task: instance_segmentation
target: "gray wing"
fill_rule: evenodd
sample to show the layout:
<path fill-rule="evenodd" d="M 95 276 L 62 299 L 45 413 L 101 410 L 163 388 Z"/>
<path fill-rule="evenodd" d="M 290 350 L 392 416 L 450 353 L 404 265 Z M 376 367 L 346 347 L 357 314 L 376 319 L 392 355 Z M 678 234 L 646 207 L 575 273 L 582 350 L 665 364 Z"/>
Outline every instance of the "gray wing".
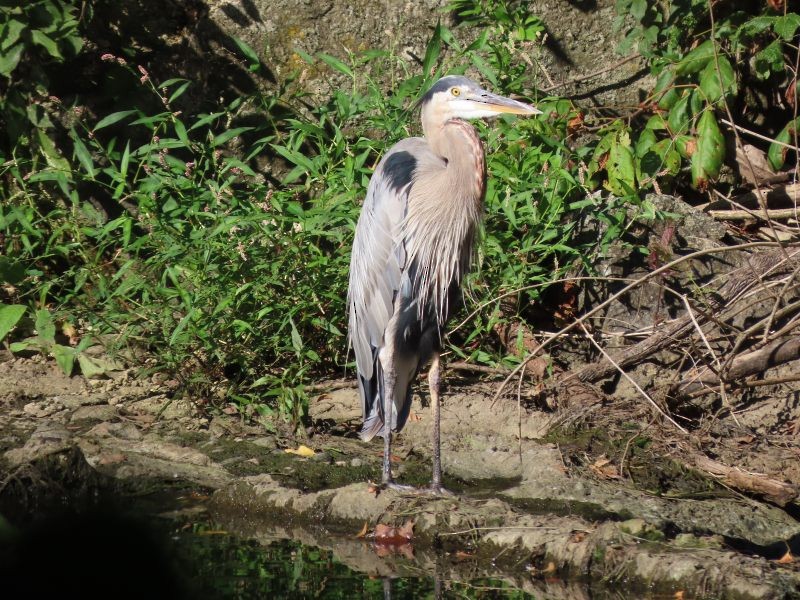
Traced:
<path fill-rule="evenodd" d="M 373 351 L 380 347 L 386 327 L 392 315 L 394 297 L 399 288 L 405 261 L 405 252 L 401 237 L 402 224 L 406 213 L 409 193 L 420 151 L 426 151 L 427 145 L 421 138 L 408 138 L 396 144 L 380 161 L 370 181 L 357 226 L 352 250 L 348 296 L 350 341 L 354 351 L 359 374 L 367 379 L 372 379 L 374 364 Z"/>
<path fill-rule="evenodd" d="M 380 161 L 370 181 L 362 210 L 357 224 L 351 259 L 348 297 L 349 315 L 349 336 L 355 355 L 360 384 L 359 388 L 364 418 L 375 427 L 383 420 L 382 403 L 375 400 L 382 395 L 382 383 L 376 356 L 383 344 L 385 331 L 395 310 L 394 302 L 402 283 L 407 257 L 403 234 L 410 193 L 420 166 L 444 165 L 443 160 L 433 154 L 422 138 L 408 138 L 395 145 Z M 373 433 L 362 432 L 362 437 L 368 439 L 376 430 L 365 424 L 365 430 Z M 405 398 L 406 390 L 396 390 L 396 394 Z"/>

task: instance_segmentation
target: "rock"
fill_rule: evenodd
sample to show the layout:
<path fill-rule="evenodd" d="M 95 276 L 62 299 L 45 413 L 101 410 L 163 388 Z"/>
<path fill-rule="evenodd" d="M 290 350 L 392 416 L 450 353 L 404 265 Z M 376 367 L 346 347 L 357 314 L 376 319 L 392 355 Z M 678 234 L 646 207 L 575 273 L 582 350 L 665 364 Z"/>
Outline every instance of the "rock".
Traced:
<path fill-rule="evenodd" d="M 260 437 L 252 440 L 251 443 L 257 446 L 272 449 L 276 448 L 276 441 L 274 437 L 270 436 L 266 436 L 264 437 Z"/>
<path fill-rule="evenodd" d="M 74 411 L 71 416 L 70 422 L 75 422 L 84 420 L 107 421 L 118 418 L 118 414 L 115 407 L 108 405 L 98 405 L 94 406 L 83 406 Z"/>
<path fill-rule="evenodd" d="M 59 424 L 47 423 L 37 428 L 26 442 L 22 448 L 18 448 L 7 451 L 4 456 L 10 467 L 14 467 L 26 462 L 30 462 L 38 458 L 67 449 L 73 445 L 73 436 L 66 428 Z"/>
<path fill-rule="evenodd" d="M 113 423 L 103 422 L 92 428 L 86 435 L 100 437 L 115 437 L 121 439 L 136 441 L 142 439 L 142 433 L 133 423 L 125 422 L 119 422 Z"/>
<path fill-rule="evenodd" d="M 350 466 L 354 468 L 359 468 L 363 466 L 364 465 L 364 461 L 362 459 L 358 458 L 354 458 L 350 460 Z"/>
<path fill-rule="evenodd" d="M 644 519 L 638 518 L 633 518 L 619 523 L 620 530 L 634 536 L 641 537 L 649 525 Z"/>
<path fill-rule="evenodd" d="M 324 452 L 316 452 L 311 458 L 311 460 L 328 464 L 333 464 L 333 458 L 330 453 L 322 451 Z"/>
<path fill-rule="evenodd" d="M 23 410 L 25 413 L 38 418 L 42 418 L 50 416 L 64 408 L 62 404 L 54 399 L 41 401 L 28 403 L 29 404 L 24 405 Z"/>

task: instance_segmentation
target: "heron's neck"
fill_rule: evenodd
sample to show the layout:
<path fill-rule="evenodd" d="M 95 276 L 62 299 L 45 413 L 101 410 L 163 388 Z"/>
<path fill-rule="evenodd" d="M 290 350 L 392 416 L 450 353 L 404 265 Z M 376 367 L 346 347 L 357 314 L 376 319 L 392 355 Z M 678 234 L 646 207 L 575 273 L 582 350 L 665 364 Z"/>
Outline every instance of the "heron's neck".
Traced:
<path fill-rule="evenodd" d="M 482 202 L 484 197 L 486 176 L 485 156 L 483 146 L 474 127 L 466 121 L 455 119 L 447 122 L 442 128 L 439 135 L 434 137 L 431 143 L 433 151 L 447 160 L 446 176 L 452 185 L 451 189 L 466 191 L 477 202 Z"/>

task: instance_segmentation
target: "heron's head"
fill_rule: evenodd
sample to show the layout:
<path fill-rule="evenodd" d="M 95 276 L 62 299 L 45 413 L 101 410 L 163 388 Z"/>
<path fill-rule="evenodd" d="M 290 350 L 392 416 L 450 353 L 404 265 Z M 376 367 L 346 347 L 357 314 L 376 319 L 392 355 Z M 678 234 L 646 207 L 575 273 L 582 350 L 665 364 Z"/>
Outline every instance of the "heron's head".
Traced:
<path fill-rule="evenodd" d="M 529 116 L 541 114 L 540 110 L 531 105 L 489 92 L 467 77 L 461 76 L 445 76 L 437 81 L 419 101 L 422 115 L 423 127 L 440 126 L 453 119 L 476 119 L 496 116 L 504 113 Z"/>

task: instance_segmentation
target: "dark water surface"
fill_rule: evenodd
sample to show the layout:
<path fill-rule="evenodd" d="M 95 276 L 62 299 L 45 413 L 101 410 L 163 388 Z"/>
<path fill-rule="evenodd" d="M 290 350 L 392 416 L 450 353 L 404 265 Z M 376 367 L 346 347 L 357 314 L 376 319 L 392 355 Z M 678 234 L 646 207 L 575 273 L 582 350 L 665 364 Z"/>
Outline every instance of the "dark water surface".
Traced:
<path fill-rule="evenodd" d="M 212 594 L 218 598 L 323 598 L 334 599 L 365 598 L 390 598 L 394 600 L 425 598 L 534 598 L 534 596 L 513 588 L 501 580 L 479 579 L 468 582 L 455 582 L 424 575 L 387 577 L 359 573 L 338 561 L 331 551 L 289 540 L 275 541 L 266 545 L 202 527 L 195 527 L 194 531 L 184 531 L 173 536 L 180 560 L 185 566 L 184 575 L 188 576 L 190 585 L 196 591 Z"/>

